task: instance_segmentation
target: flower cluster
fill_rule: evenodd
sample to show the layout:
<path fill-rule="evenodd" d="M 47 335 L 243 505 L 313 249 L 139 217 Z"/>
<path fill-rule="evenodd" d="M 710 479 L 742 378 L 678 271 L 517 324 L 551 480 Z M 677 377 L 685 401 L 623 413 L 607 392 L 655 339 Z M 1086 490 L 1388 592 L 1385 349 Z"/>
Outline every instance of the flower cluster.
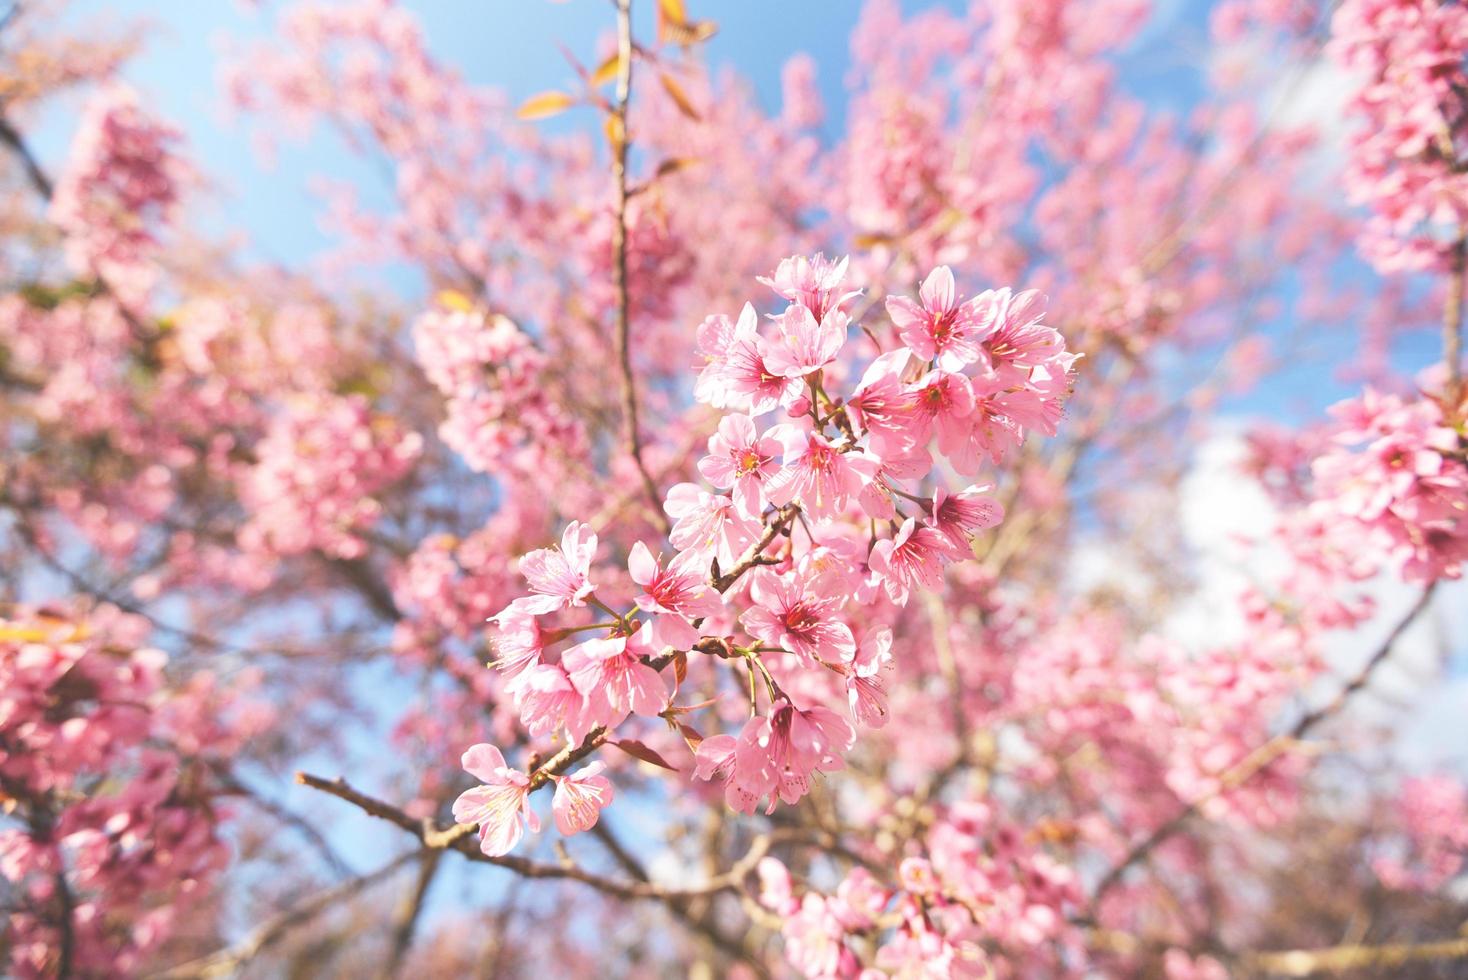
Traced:
<path fill-rule="evenodd" d="M 526 472 L 537 472 L 552 447 L 575 447 L 580 441 L 580 428 L 547 394 L 540 380 L 546 359 L 525 333 L 505 316 L 486 316 L 483 312 L 457 308 L 459 297 L 451 295 L 446 308 L 425 313 L 415 322 L 414 335 L 418 360 L 432 384 L 447 398 L 447 415 L 438 433 L 477 472 L 493 473 L 507 466 Z"/>
<path fill-rule="evenodd" d="M 102 277 L 126 304 L 140 301 L 151 287 L 157 272 L 152 262 L 158 244 L 154 226 L 169 220 L 185 174 L 170 148 L 179 138 L 177 131 L 149 117 L 138 105 L 137 97 L 127 88 L 117 85 L 102 89 L 88 106 L 71 150 L 71 156 L 57 183 L 51 206 L 51 219 L 65 232 L 68 258 L 76 274 Z"/>
<path fill-rule="evenodd" d="M 1463 54 L 1468 48 L 1468 7 L 1436 0 L 1347 0 L 1339 5 L 1333 20 L 1332 51 L 1339 64 L 1364 80 L 1350 106 L 1363 122 L 1353 137 L 1353 152 L 1346 175 L 1348 192 L 1359 202 L 1368 203 L 1375 215 L 1360 236 L 1363 251 L 1384 272 L 1435 265 L 1444 250 L 1443 230 L 1459 239 L 1468 216 L 1468 71 Z"/>
<path fill-rule="evenodd" d="M 1460 780 L 1447 776 L 1425 776 L 1405 779 L 1395 803 L 1393 821 L 1403 838 L 1403 846 L 1398 852 L 1379 855 L 1371 864 L 1382 883 L 1391 888 L 1433 890 L 1448 882 L 1460 872 L 1468 855 L 1468 791 Z"/>
<path fill-rule="evenodd" d="M 1317 499 L 1310 507 L 1309 517 L 1353 536 L 1359 544 L 1342 550 L 1360 555 L 1360 531 L 1375 543 L 1377 551 L 1401 563 L 1403 576 L 1412 582 L 1459 577 L 1468 551 L 1468 518 L 1462 503 L 1468 496 L 1468 467 L 1463 440 L 1445 421 L 1441 403 L 1431 398 L 1405 399 L 1368 390 L 1362 396 L 1336 405 L 1331 411 L 1337 422 L 1333 445 L 1311 464 Z"/>
<path fill-rule="evenodd" d="M 222 814 L 210 801 L 199 778 L 184 769 L 180 756 L 224 758 L 239 750 L 240 738 L 270 722 L 260 712 L 234 712 L 203 675 L 185 691 L 168 692 L 161 675 L 167 657 L 160 651 L 137 647 L 148 627 L 142 620 L 102 607 L 79 619 L 44 610 L 21 609 L 0 620 L 0 794 L 5 820 L 0 825 L 0 876 L 22 900 L 0 935 L 11 953 L 10 965 L 22 976 L 58 976 L 59 936 L 68 933 L 69 968 L 79 975 L 131 973 L 145 953 L 167 938 L 187 896 L 198 899 L 228 859 L 228 847 L 216 833 Z"/>
<path fill-rule="evenodd" d="M 1023 949 L 1042 959 L 1079 938 L 1066 916 L 1081 903 L 1080 881 L 1072 870 L 1054 861 L 1025 837 L 1020 828 L 997 819 L 986 803 L 968 800 L 936 812 L 924 841 L 925 854 L 908 854 L 896 867 L 896 881 L 885 887 L 861 864 L 853 868 L 830 895 L 811 888 L 797 897 L 789 869 L 772 857 L 760 862 L 761 904 L 780 917 L 787 958 L 804 976 L 828 978 L 910 976 L 993 977 L 995 965 L 985 950 L 997 945 L 1015 955 Z M 863 970 L 852 945 L 876 940 L 875 970 Z"/>
<path fill-rule="evenodd" d="M 857 291 L 846 286 L 846 260 L 787 258 L 765 283 L 789 304 L 764 324 L 750 303 L 735 320 L 711 316 L 698 329 L 704 361 L 694 394 L 725 413 L 698 468 L 714 489 L 682 482 L 664 498 L 674 555 L 665 562 L 639 541 L 625 559 L 630 589 L 595 571 L 598 537 L 579 521 L 567 526 L 559 548 L 530 552 L 519 564 L 531 590 L 495 616 L 498 663 L 527 730 L 536 737 L 564 730 L 576 744 L 633 716 L 676 718 L 664 669 L 695 651 L 747 669 L 749 719 L 738 733 L 704 737 L 688 724 L 679 727 L 696 751 L 695 776 L 722 781 L 729 806 L 746 813 L 802 799 L 814 775 L 840 769 L 857 736 L 852 721 L 879 727 L 886 719 L 886 676 L 893 662 L 892 632 L 876 621 L 858 638 L 853 626 L 877 609 L 905 605 L 914 589 L 941 589 L 944 566 L 971 554 L 970 537 L 1002 519 L 1002 508 L 974 485 L 953 493 L 942 484 L 940 462 L 968 478 L 1018 444 L 1030 428 L 1053 433 L 1070 388 L 1074 358 L 1057 332 L 1044 324 L 1037 294 L 997 290 L 962 299 L 946 266 L 931 271 L 916 298 L 887 298 L 894 349 L 878 349 L 858 375 L 848 343 Z M 486 852 L 503 854 L 519 837 L 518 813 L 531 822 L 528 793 L 561 772 L 508 770 L 496 752 L 492 767 L 477 755 L 471 770 L 493 788 L 461 796 L 459 818 L 479 823 Z M 603 633 L 555 654 L 555 645 L 584 631 Z M 586 624 L 566 619 L 589 607 L 606 617 Z M 844 398 L 835 386 L 856 376 Z M 597 793 L 591 813 L 611 797 Z"/>
<path fill-rule="evenodd" d="M 287 555 L 318 549 L 334 557 L 354 558 L 366 549 L 360 533 L 373 527 L 382 509 L 374 496 L 409 473 L 423 448 L 420 435 L 405 430 L 389 417 L 375 416 L 364 396 L 303 395 L 280 415 L 257 447 L 258 460 L 245 476 L 240 495 L 252 517 L 238 534 L 245 549 Z"/>

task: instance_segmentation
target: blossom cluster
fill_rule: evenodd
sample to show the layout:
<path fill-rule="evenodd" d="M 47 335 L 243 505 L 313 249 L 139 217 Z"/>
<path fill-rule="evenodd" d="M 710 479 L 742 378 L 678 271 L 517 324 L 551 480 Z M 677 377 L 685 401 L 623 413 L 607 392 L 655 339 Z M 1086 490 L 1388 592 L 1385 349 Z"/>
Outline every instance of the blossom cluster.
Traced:
<path fill-rule="evenodd" d="M 1332 445 L 1311 463 L 1317 498 L 1308 511 L 1310 518 L 1358 542 L 1340 550 L 1359 555 L 1362 531 L 1378 552 L 1399 563 L 1406 580 L 1423 582 L 1461 576 L 1463 560 L 1468 559 L 1468 518 L 1462 502 L 1468 498 L 1468 463 L 1462 438 L 1445 418 L 1441 401 L 1427 397 L 1408 399 L 1367 389 L 1360 397 L 1337 404 L 1331 411 L 1337 423 Z"/>
<path fill-rule="evenodd" d="M 101 277 L 127 305 L 140 301 L 151 288 L 157 271 L 153 261 L 157 248 L 156 226 L 168 220 L 177 202 L 186 171 L 171 151 L 179 132 L 143 112 L 134 93 L 119 84 L 101 90 L 88 105 L 65 168 L 57 182 L 51 205 L 51 218 L 65 234 L 68 259 L 77 275 Z"/>
<path fill-rule="evenodd" d="M 1360 235 L 1363 252 L 1384 272 L 1435 266 L 1445 249 L 1444 232 L 1456 241 L 1468 219 L 1468 71 L 1463 54 L 1468 48 L 1468 7 L 1436 0 L 1345 0 L 1333 16 L 1331 49 L 1339 64 L 1363 80 L 1350 105 L 1362 122 L 1353 136 L 1352 153 L 1346 174 L 1348 192 L 1357 202 L 1369 204 L 1374 216 Z"/>
<path fill-rule="evenodd" d="M 761 881 L 760 904 L 778 916 L 787 958 L 806 977 L 876 979 L 889 976 L 994 977 L 996 964 L 985 950 L 997 946 L 1013 952 L 1077 947 L 1078 934 L 1066 918 L 1082 901 L 1080 882 L 1074 872 L 1051 858 L 1017 826 L 997 818 L 989 804 L 968 800 L 935 812 L 922 842 L 922 852 L 903 856 L 896 866 L 896 882 L 883 886 L 865 866 L 856 865 L 829 895 L 811 886 L 798 896 L 789 869 L 776 858 L 764 858 L 758 869 Z M 854 947 L 876 940 L 875 969 L 863 969 Z"/>
<path fill-rule="evenodd" d="M 614 729 L 630 716 L 678 718 L 664 669 L 694 651 L 747 669 L 749 719 L 738 732 L 704 736 L 688 724 L 680 727 L 695 752 L 697 778 L 721 781 L 729 806 L 745 813 L 801 800 L 815 774 L 841 770 L 859 724 L 881 726 L 887 714 L 885 683 L 894 657 L 892 633 L 875 613 L 906 604 L 913 590 L 941 588 L 944 566 L 971 554 L 970 537 L 1000 522 L 1003 509 L 976 484 L 953 492 L 943 484 L 952 472 L 968 478 L 1018 445 L 1030 429 L 1053 434 L 1070 389 L 1074 356 L 1044 319 L 1038 295 L 1002 289 L 963 299 L 947 267 L 930 272 L 915 298 L 887 297 L 887 346 L 866 326 L 866 338 L 877 348 L 858 375 L 849 343 L 859 291 L 846 284 L 847 263 L 818 256 L 786 259 L 765 283 L 788 305 L 763 323 L 750 303 L 737 318 L 710 316 L 698 330 L 703 361 L 695 398 L 724 412 L 697 469 L 713 488 L 680 482 L 665 496 L 673 555 L 665 561 L 639 540 L 626 555 L 627 578 L 597 571 L 598 535 L 581 521 L 567 526 L 559 547 L 531 552 L 519 561 L 530 590 L 493 617 L 499 668 L 510 678 L 507 689 L 532 737 L 564 730 L 573 744 Z M 456 817 L 479 824 L 487 853 L 502 854 L 535 819 L 527 801 L 534 788 L 553 778 L 559 797 L 597 774 L 525 773 L 503 765 L 500 753 L 476 746 L 472 770 L 488 784 L 461 797 Z M 586 826 L 611 794 L 581 792 L 583 817 L 566 825 Z M 602 620 L 579 624 L 563 618 L 588 608 L 605 614 Z M 556 645 L 584 631 L 601 632 L 556 654 Z"/>
<path fill-rule="evenodd" d="M 256 448 L 257 459 L 240 491 L 252 518 L 238 533 L 244 548 L 289 556 L 316 548 L 333 557 L 354 558 L 366 551 L 361 533 L 370 529 L 380 517 L 381 506 L 374 495 L 406 476 L 421 453 L 422 439 L 416 432 L 406 431 L 389 417 L 374 415 L 366 398 L 359 394 L 340 396 L 322 394 L 297 398 L 275 421 Z"/>
<path fill-rule="evenodd" d="M 1380 854 L 1371 864 L 1382 883 L 1392 888 L 1430 890 L 1441 887 L 1461 872 L 1468 857 L 1468 793 L 1461 781 L 1446 775 L 1412 777 L 1404 781 L 1393 809 L 1392 822 L 1401 833 L 1403 847 L 1394 852 Z"/>
<path fill-rule="evenodd" d="M 424 313 L 413 326 L 417 358 L 429 380 L 446 399 L 446 417 L 439 429 L 440 437 L 476 472 L 493 473 L 511 466 L 523 472 L 537 472 L 551 448 L 579 445 L 580 427 L 548 395 L 541 381 L 546 359 L 522 330 L 506 317 L 463 308 L 463 298 L 452 294 L 444 297 L 445 308 Z"/>
<path fill-rule="evenodd" d="M 23 899 L 2 932 L 12 967 L 22 976 L 57 976 L 62 930 L 69 930 L 70 969 L 79 975 L 127 973 L 170 932 L 186 898 L 199 899 L 228 860 L 229 850 L 217 831 L 224 813 L 211 802 L 199 773 L 189 774 L 186 759 L 225 758 L 238 750 L 242 738 L 269 723 L 269 715 L 251 707 L 237 712 L 204 673 L 184 690 L 170 693 L 163 679 L 166 654 L 139 645 L 149 627 L 143 620 L 103 607 L 75 617 L 50 610 L 21 608 L 0 619 L 0 798 L 6 816 L 0 820 L 0 877 Z"/>

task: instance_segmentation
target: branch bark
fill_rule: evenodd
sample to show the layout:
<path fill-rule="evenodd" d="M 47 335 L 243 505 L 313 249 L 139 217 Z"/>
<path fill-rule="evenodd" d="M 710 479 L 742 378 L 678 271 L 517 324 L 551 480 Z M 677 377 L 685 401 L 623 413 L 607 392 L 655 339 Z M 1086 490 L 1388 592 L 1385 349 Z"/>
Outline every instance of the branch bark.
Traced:
<path fill-rule="evenodd" d="M 662 498 L 643 458 L 638 403 L 630 349 L 630 294 L 628 264 L 627 208 L 629 197 L 627 170 L 629 143 L 627 120 L 630 99 L 634 50 L 632 37 L 630 0 L 616 0 L 618 65 L 613 113 L 612 165 L 615 191 L 615 207 L 612 237 L 614 281 L 616 296 L 616 347 L 620 370 L 622 407 L 627 451 L 638 471 L 654 517 L 661 525 L 665 534 L 671 534 L 672 524 L 662 508 Z"/>

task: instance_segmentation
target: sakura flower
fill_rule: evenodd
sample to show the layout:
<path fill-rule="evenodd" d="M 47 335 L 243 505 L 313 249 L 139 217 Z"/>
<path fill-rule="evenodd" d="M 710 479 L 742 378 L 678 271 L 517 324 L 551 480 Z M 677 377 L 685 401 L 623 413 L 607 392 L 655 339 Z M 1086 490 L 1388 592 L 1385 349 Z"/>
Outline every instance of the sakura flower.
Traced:
<path fill-rule="evenodd" d="M 886 680 L 892 669 L 892 634 L 890 628 L 878 626 L 871 629 L 865 634 L 846 664 L 845 678 L 848 697 L 852 712 L 858 721 L 873 728 L 883 727 L 888 719 Z"/>
<path fill-rule="evenodd" d="M 560 547 L 536 550 L 520 558 L 519 567 L 528 582 L 533 595 L 516 600 L 516 606 L 524 612 L 536 615 L 548 613 L 571 606 L 583 606 L 585 597 L 595 590 L 589 579 L 590 565 L 594 557 L 597 545 L 597 535 L 588 526 L 578 522 L 571 522 L 564 531 Z"/>
<path fill-rule="evenodd" d="M 669 489 L 664 502 L 664 510 L 674 522 L 670 538 L 671 543 L 681 551 L 716 558 L 722 567 L 732 567 L 756 538 L 760 526 L 758 520 L 742 514 L 730 496 L 710 494 L 691 483 L 681 483 Z"/>
<path fill-rule="evenodd" d="M 507 766 L 501 753 L 495 746 L 480 742 L 465 751 L 461 760 L 462 768 L 485 784 L 467 790 L 456 799 L 452 807 L 454 819 L 460 823 L 478 824 L 482 853 L 492 857 L 505 855 L 519 842 L 526 827 L 534 833 L 540 829 L 539 819 L 529 805 L 530 779 L 525 773 Z"/>
<path fill-rule="evenodd" d="M 523 607 L 513 603 L 490 621 L 498 625 L 494 646 L 497 656 L 492 664 L 511 678 L 539 662 L 545 643 L 545 635 L 535 617 Z"/>
<path fill-rule="evenodd" d="M 895 538 L 881 540 L 874 546 L 871 557 L 871 568 L 881 576 L 889 597 L 896 604 L 905 605 L 911 588 L 918 585 L 933 589 L 941 583 L 943 564 L 955 557 L 953 544 L 946 536 L 934 528 L 917 524 L 914 518 L 907 518 Z"/>
<path fill-rule="evenodd" d="M 746 303 L 735 326 L 734 333 L 726 352 L 720 373 L 724 388 L 715 403 L 717 407 L 725 407 L 747 412 L 750 416 L 758 416 L 792 403 L 800 394 L 799 378 L 784 376 L 771 365 L 772 348 L 768 342 L 758 334 L 758 317 L 752 306 Z"/>
<path fill-rule="evenodd" d="M 807 793 L 812 772 L 839 770 L 845 766 L 842 756 L 854 740 L 854 731 L 843 718 L 822 706 L 800 711 L 787 701 L 780 701 L 769 716 L 750 719 L 737 738 L 722 734 L 704 740 L 695 752 L 697 779 L 724 779 L 727 804 L 740 812 L 751 813 L 761 798 L 769 795 L 768 813 L 773 811 L 778 802 L 795 803 Z"/>
<path fill-rule="evenodd" d="M 655 648 L 669 646 L 685 650 L 698 640 L 698 634 L 690 622 L 717 614 L 723 608 L 719 593 L 707 583 L 705 575 L 707 563 L 700 555 L 690 552 L 678 555 L 665 570 L 640 540 L 631 549 L 628 565 L 633 581 L 644 587 L 645 592 L 634 599 L 639 609 L 655 614 L 648 642 Z"/>
<path fill-rule="evenodd" d="M 874 450 L 881 454 L 885 453 L 884 445 L 900 447 L 914 442 L 921 435 L 915 428 L 916 397 L 902 380 L 911 358 L 910 352 L 903 349 L 884 354 L 875 359 L 865 372 L 846 406 L 847 412 L 859 428 L 871 434 Z"/>
<path fill-rule="evenodd" d="M 770 501 L 781 507 L 798 497 L 808 514 L 818 519 L 833 517 L 840 513 L 875 475 L 877 463 L 871 456 L 860 452 L 845 453 L 819 433 L 791 424 L 783 424 L 771 430 L 770 434 L 781 442 L 785 452 L 785 467 L 767 482 L 767 491 Z"/>
<path fill-rule="evenodd" d="M 975 407 L 974 392 L 967 377 L 961 374 L 942 371 L 933 371 L 923 378 L 914 392 L 915 416 L 922 432 L 936 431 L 940 453 L 946 456 L 957 453 L 969 438 L 971 425 L 967 422 Z"/>
<path fill-rule="evenodd" d="M 697 329 L 696 340 L 697 351 L 704 363 L 696 382 L 694 394 L 697 401 L 721 408 L 725 407 L 724 396 L 726 389 L 725 369 L 727 356 L 735 337 L 735 326 L 726 315 L 718 314 L 706 318 Z"/>
<path fill-rule="evenodd" d="M 1044 315 L 1043 298 L 1037 290 L 1028 290 L 1015 294 L 1007 287 L 984 294 L 988 301 L 988 310 L 981 315 L 989 327 L 983 339 L 984 355 L 1000 386 L 1009 387 L 1026 382 L 1031 368 L 1054 359 L 1065 352 L 1064 340 L 1057 330 L 1040 322 Z"/>
<path fill-rule="evenodd" d="M 764 509 L 764 483 L 781 468 L 778 460 L 783 448 L 777 439 L 758 436 L 753 420 L 748 415 L 732 414 L 722 419 L 715 435 L 711 436 L 708 443 L 709 454 L 698 463 L 700 473 L 716 487 L 731 488 L 734 501 L 741 514 L 753 518 L 758 517 Z"/>
<path fill-rule="evenodd" d="M 1004 507 L 983 493 L 992 489 L 991 485 L 972 485 L 953 495 L 944 488 L 939 487 L 933 498 L 929 520 L 930 525 L 946 536 L 958 552 L 967 552 L 972 534 L 1000 524 L 1004 517 Z"/>
<path fill-rule="evenodd" d="M 593 715 L 590 701 L 578 691 L 563 666 L 541 664 L 532 667 L 515 677 L 507 687 L 520 711 L 521 722 L 532 736 L 548 735 L 563 727 L 572 741 L 580 742 L 597 723 Z"/>
<path fill-rule="evenodd" d="M 902 342 L 925 361 L 937 361 L 937 366 L 947 371 L 957 371 L 981 358 L 980 343 L 992 328 L 992 319 L 986 323 L 981 312 L 987 309 L 990 294 L 986 293 L 966 303 L 959 303 L 953 273 L 947 266 L 939 266 L 931 271 L 920 287 L 918 304 L 906 297 L 890 296 L 886 299 L 886 310 L 899 330 Z"/>
<path fill-rule="evenodd" d="M 552 805 L 553 816 L 558 830 L 565 837 L 588 830 L 597 823 L 600 811 L 613 801 L 613 787 L 609 780 L 601 774 L 606 766 L 600 761 L 592 763 L 573 775 L 553 777 L 556 784 Z"/>
<path fill-rule="evenodd" d="M 862 509 L 869 517 L 879 520 L 891 520 L 896 517 L 889 481 L 919 480 L 932 470 L 932 457 L 925 447 L 913 445 L 883 455 L 874 479 L 863 488 L 859 500 Z"/>
<path fill-rule="evenodd" d="M 846 256 L 837 261 L 828 260 L 819 252 L 814 257 L 794 256 L 780 261 L 773 278 L 757 277 L 758 281 L 774 290 L 777 294 L 808 309 L 817 322 L 824 320 L 828 312 L 839 309 L 849 300 L 860 294 L 860 289 L 837 295 L 845 277 L 849 260 Z"/>
<path fill-rule="evenodd" d="M 653 652 L 640 641 L 634 649 L 626 637 L 605 637 L 589 640 L 567 650 L 563 656 L 563 663 L 575 688 L 588 703 L 588 711 L 597 724 L 613 727 L 621 722 L 631 713 L 654 717 L 666 708 L 669 695 L 666 683 L 662 676 L 639 659 L 639 655 Z"/>
<path fill-rule="evenodd" d="M 751 579 L 750 596 L 755 604 L 743 614 L 743 625 L 750 634 L 770 646 L 784 648 L 805 658 L 835 662 L 848 658 L 855 650 L 855 642 L 849 627 L 835 618 L 842 601 L 840 597 L 820 594 L 807 577 L 784 576 L 762 569 Z"/>
<path fill-rule="evenodd" d="M 848 319 L 844 313 L 834 310 L 818 321 L 809 309 L 799 305 L 793 305 L 775 319 L 778 335 L 767 346 L 764 361 L 768 369 L 776 375 L 793 378 L 802 378 L 833 362 L 847 338 Z"/>

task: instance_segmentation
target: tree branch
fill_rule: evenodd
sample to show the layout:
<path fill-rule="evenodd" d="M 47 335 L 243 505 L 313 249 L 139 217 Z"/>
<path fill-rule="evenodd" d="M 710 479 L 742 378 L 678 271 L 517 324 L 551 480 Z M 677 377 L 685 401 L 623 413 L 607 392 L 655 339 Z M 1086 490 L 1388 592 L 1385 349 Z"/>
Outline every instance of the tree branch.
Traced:
<path fill-rule="evenodd" d="M 199 959 L 182 964 L 156 975 L 154 980 L 181 980 L 222 976 L 236 973 L 263 950 L 291 930 L 304 924 L 340 900 L 350 897 L 383 880 L 422 855 L 422 851 L 411 851 L 396 858 L 383 867 L 320 892 L 289 907 L 249 933 L 241 942 Z"/>
<path fill-rule="evenodd" d="M 672 524 L 662 508 L 662 498 L 643 458 L 637 396 L 630 349 L 630 296 L 628 266 L 627 216 L 628 192 L 627 167 L 629 144 L 627 121 L 630 98 L 634 48 L 632 38 L 630 0 L 617 0 L 617 45 L 618 63 L 612 129 L 612 165 L 615 189 L 615 209 L 612 236 L 614 282 L 616 294 L 616 346 L 620 368 L 621 394 L 627 450 L 638 471 L 655 518 L 661 524 L 665 534 L 671 534 Z"/>
<path fill-rule="evenodd" d="M 341 779 L 329 780 L 302 772 L 296 775 L 296 782 L 327 793 L 354 805 L 368 814 L 391 823 L 412 834 L 430 849 L 453 849 L 473 860 L 502 867 L 524 878 L 543 879 L 566 879 L 582 883 L 619 898 L 667 901 L 711 895 L 726 891 L 742 889 L 744 880 L 774 844 L 801 836 L 776 832 L 755 838 L 747 852 L 725 871 L 696 886 L 678 888 L 649 882 L 616 880 L 587 871 L 573 864 L 546 864 L 511 855 L 486 856 L 471 839 L 476 830 L 475 824 L 458 824 L 440 831 L 431 819 L 416 820 L 398 808 L 360 792 Z"/>

